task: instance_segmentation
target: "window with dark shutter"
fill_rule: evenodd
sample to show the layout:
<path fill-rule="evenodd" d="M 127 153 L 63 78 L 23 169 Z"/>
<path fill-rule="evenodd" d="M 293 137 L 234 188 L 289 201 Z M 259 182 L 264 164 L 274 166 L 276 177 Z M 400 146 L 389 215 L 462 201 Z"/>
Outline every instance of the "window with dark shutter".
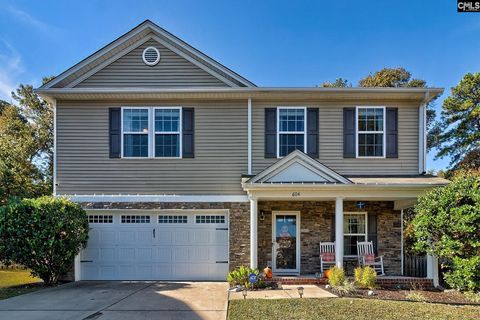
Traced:
<path fill-rule="evenodd" d="M 398 158 L 398 108 L 386 108 L 386 158 Z"/>
<path fill-rule="evenodd" d="M 356 158 L 356 148 L 355 125 L 355 108 L 344 108 L 343 111 L 343 158 Z"/>
<path fill-rule="evenodd" d="M 121 154 L 121 108 L 109 108 L 109 158 L 120 158 Z"/>
<path fill-rule="evenodd" d="M 265 111 L 265 158 L 277 158 L 277 143 L 276 138 L 277 140 L 277 108 L 266 108 Z"/>

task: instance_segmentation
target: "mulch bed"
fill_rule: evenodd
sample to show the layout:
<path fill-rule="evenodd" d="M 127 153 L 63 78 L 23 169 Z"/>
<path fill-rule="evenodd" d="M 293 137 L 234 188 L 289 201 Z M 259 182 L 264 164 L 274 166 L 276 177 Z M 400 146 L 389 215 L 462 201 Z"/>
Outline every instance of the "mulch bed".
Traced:
<path fill-rule="evenodd" d="M 371 296 L 367 295 L 369 290 L 356 290 L 355 293 L 348 295 L 348 297 L 371 299 L 390 300 L 405 301 L 409 301 L 406 297 L 411 292 L 420 293 L 425 298 L 426 302 L 435 303 L 453 304 L 470 305 L 480 305 L 480 302 L 475 302 L 467 299 L 464 294 L 454 290 L 448 290 L 444 291 L 438 290 L 411 290 L 383 289 L 382 288 L 373 290 L 375 295 Z M 333 292 L 331 289 L 324 289 L 328 291 Z"/>

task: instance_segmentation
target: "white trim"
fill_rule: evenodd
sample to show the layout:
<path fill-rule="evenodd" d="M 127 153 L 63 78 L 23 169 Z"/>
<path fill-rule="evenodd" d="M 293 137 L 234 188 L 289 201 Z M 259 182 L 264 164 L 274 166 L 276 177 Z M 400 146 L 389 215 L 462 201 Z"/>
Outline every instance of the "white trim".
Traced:
<path fill-rule="evenodd" d="M 280 155 L 280 134 L 303 134 L 304 136 L 304 150 L 300 150 L 305 153 L 307 152 L 307 127 L 306 129 L 307 123 L 307 107 L 303 106 L 277 106 L 277 119 L 276 130 L 277 134 L 276 135 L 277 147 L 277 158 L 280 159 L 289 155 L 281 156 Z M 300 109 L 304 110 L 304 130 L 302 131 L 284 131 L 280 132 L 280 110 L 284 109 L 282 110 L 295 109 Z"/>
<path fill-rule="evenodd" d="M 300 274 L 301 268 L 301 211 L 273 211 L 272 214 L 272 271 L 276 274 Z M 277 270 L 276 265 L 276 256 L 275 252 L 276 236 L 276 215 L 296 215 L 296 269 L 283 269 Z"/>
<path fill-rule="evenodd" d="M 335 223 L 335 263 L 338 268 L 343 268 L 344 256 L 344 237 L 343 233 L 344 225 L 343 211 L 344 203 L 343 204 L 344 198 L 337 196 L 335 199 L 335 217 L 334 215 Z"/>
<path fill-rule="evenodd" d="M 160 60 L 160 54 L 159 50 L 155 47 L 154 46 L 150 46 L 146 48 L 145 48 L 142 53 L 142 59 L 145 64 L 149 66 L 155 66 Z M 154 50 L 156 52 L 157 56 L 155 60 L 156 61 L 151 62 L 147 61 L 146 58 L 146 52 L 150 50 Z"/>
<path fill-rule="evenodd" d="M 210 202 L 214 203 L 231 202 L 249 202 L 248 196 L 244 195 L 97 195 L 93 195 L 56 195 L 59 197 L 64 197 L 76 202 L 90 202 L 94 203 L 103 202 L 124 202 L 128 203 L 141 202 Z"/>
<path fill-rule="evenodd" d="M 248 169 L 247 171 L 250 176 L 252 173 L 252 100 L 253 99 L 249 98 L 247 104 L 247 132 L 248 138 L 247 136 L 248 142 L 247 141 L 248 146 L 248 156 L 247 154 L 248 161 L 247 159 L 248 164 L 247 165 Z"/>
<path fill-rule="evenodd" d="M 253 270 L 258 268 L 258 200 L 254 197 L 250 197 L 250 254 L 250 266 Z"/>
<path fill-rule="evenodd" d="M 386 158 L 386 106 L 355 106 L 355 135 L 356 147 L 355 145 L 356 153 L 356 158 L 363 159 L 382 159 Z M 358 109 L 383 109 L 383 131 L 358 131 Z M 383 138 L 383 144 L 382 148 L 383 156 L 359 156 L 358 148 L 359 144 L 359 134 L 378 134 L 381 133 Z"/>
<path fill-rule="evenodd" d="M 404 211 L 405 210 L 401 209 L 401 273 L 402 277 L 404 274 L 404 220 L 403 222 L 404 215 Z"/>
<path fill-rule="evenodd" d="M 349 233 L 344 233 L 342 229 L 344 241 L 345 244 L 345 236 L 364 236 L 364 241 L 368 241 L 368 212 L 364 211 L 360 211 L 362 212 L 343 212 L 344 226 L 346 225 L 345 220 L 345 215 L 364 215 L 365 221 L 365 233 L 355 233 L 357 234 Z M 344 257 L 356 257 L 356 255 L 344 255 Z"/>
<path fill-rule="evenodd" d="M 56 196 L 57 188 L 57 179 L 56 175 L 57 171 L 57 123 L 57 114 L 56 99 L 54 99 L 52 104 L 53 110 L 53 162 L 53 178 L 52 176 L 53 182 L 53 196 Z"/>
<path fill-rule="evenodd" d="M 150 35 L 146 37 L 141 39 L 109 58 L 104 61 L 81 76 L 69 83 L 64 86 L 64 88 L 72 88 L 76 86 L 94 74 L 103 69 L 107 66 L 118 60 L 120 58 L 126 55 L 134 50 L 152 38 Z"/>

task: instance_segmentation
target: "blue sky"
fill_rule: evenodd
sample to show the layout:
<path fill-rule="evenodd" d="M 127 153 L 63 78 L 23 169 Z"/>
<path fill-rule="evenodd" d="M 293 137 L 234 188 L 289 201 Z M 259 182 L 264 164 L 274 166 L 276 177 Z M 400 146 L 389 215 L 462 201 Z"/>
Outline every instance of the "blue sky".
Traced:
<path fill-rule="evenodd" d="M 466 72 L 480 72 L 480 13 L 456 13 L 456 0 L 366 1 L 210 1 L 120 1 L 16 1 L 0 0 L 0 99 L 10 100 L 8 93 L 20 83 L 40 84 L 42 76 L 58 74 L 129 30 L 145 19 L 151 20 L 260 86 L 313 86 L 338 77 L 346 78 L 355 84 L 365 75 L 386 66 L 392 67 L 403 66 L 416 77 L 427 80 L 429 85 L 446 88 L 445 93 L 435 106 L 441 108 L 441 102 Z M 440 169 L 448 165 L 448 159 L 434 161 L 431 153 L 428 162 L 428 169 Z"/>

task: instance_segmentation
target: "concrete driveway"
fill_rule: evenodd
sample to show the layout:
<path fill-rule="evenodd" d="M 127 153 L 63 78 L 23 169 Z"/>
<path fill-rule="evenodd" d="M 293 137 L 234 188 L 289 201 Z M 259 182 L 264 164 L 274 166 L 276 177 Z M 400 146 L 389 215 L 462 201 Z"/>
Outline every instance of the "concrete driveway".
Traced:
<path fill-rule="evenodd" d="M 228 296 L 227 292 L 228 284 L 219 282 L 183 282 L 133 281 L 129 282 L 123 281 L 89 281 L 72 283 L 23 295 L 0 301 L 0 319 L 30 319 L 34 320 L 81 319 L 92 320 L 121 319 L 186 319 L 190 320 L 207 319 L 226 319 Z"/>

